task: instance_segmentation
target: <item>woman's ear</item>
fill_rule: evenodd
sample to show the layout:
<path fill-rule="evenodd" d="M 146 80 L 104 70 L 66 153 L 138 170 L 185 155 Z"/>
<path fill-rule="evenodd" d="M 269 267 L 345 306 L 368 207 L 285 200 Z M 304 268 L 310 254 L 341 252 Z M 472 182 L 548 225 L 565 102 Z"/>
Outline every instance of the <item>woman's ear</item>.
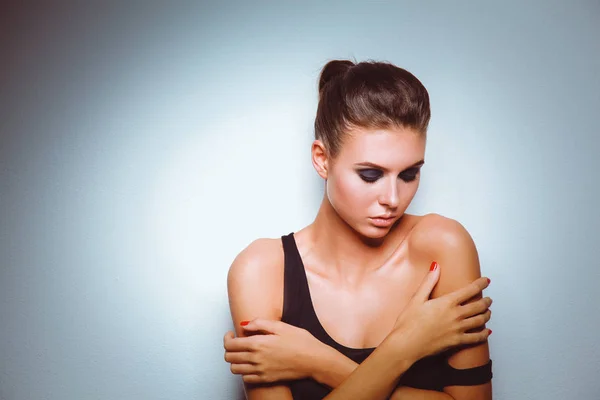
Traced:
<path fill-rule="evenodd" d="M 328 176 L 328 169 L 329 161 L 327 151 L 323 143 L 319 140 L 315 140 L 312 144 L 311 149 L 311 156 L 313 165 L 319 176 L 326 180 Z"/>

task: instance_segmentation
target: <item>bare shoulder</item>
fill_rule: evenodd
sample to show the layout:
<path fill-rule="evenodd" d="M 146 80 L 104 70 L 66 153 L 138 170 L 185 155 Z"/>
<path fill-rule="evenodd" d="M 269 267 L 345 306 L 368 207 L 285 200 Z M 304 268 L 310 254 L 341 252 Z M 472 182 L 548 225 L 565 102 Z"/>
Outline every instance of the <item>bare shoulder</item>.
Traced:
<path fill-rule="evenodd" d="M 241 321 L 250 321 L 257 318 L 276 320 L 281 320 L 283 304 L 284 255 L 281 239 L 262 238 L 253 241 L 236 256 L 229 269 L 227 281 L 229 303 L 232 320 L 237 336 L 240 337 L 248 335 L 241 326 Z M 249 399 L 274 399 L 292 399 L 291 394 L 288 387 L 284 384 L 277 384 L 276 386 L 268 385 L 246 386 L 246 393 Z"/>
<path fill-rule="evenodd" d="M 436 214 L 428 214 L 420 218 L 413 228 L 407 240 L 411 263 L 421 270 L 425 275 L 432 260 L 438 262 L 440 269 L 440 277 L 431 294 L 431 298 L 439 297 L 466 286 L 481 276 L 478 254 L 472 238 L 463 225 L 453 219 Z M 456 349 L 449 354 L 448 363 L 455 368 L 470 368 L 486 364 L 489 360 L 489 349 L 487 341 L 479 344 Z M 491 382 L 483 385 L 473 386 L 449 386 L 443 390 L 455 398 L 491 398 Z M 479 293 L 473 300 L 481 298 Z"/>
<path fill-rule="evenodd" d="M 236 256 L 229 269 L 227 280 L 228 293 L 231 312 L 235 324 L 242 320 L 250 320 L 256 318 L 280 319 L 283 305 L 283 290 L 284 258 L 281 239 L 261 238 L 252 242 Z"/>
<path fill-rule="evenodd" d="M 428 214 L 421 217 L 412 230 L 407 240 L 409 256 L 413 263 L 425 269 L 435 260 L 441 268 L 441 275 L 437 286 L 433 293 L 435 297 L 459 288 L 465 285 L 481 276 L 478 254 L 474 241 L 465 227 L 459 221 L 437 214 Z"/>
<path fill-rule="evenodd" d="M 261 238 L 253 241 L 236 256 L 230 267 L 228 275 L 228 281 L 239 279 L 244 279 L 253 282 L 259 282 L 283 271 L 283 258 L 284 260 L 281 239 Z"/>
<path fill-rule="evenodd" d="M 409 247 L 414 251 L 430 253 L 440 249 L 460 249 L 473 243 L 472 237 L 461 223 L 456 220 L 435 213 L 431 213 L 420 217 L 407 239 Z"/>

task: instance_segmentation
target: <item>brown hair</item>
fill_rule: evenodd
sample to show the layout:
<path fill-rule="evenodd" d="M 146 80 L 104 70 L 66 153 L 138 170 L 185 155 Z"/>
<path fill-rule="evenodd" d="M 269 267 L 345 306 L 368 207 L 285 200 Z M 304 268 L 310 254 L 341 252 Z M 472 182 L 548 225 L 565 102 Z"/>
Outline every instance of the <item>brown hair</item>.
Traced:
<path fill-rule="evenodd" d="M 425 136 L 430 118 L 429 96 L 427 90 L 417 78 L 409 72 L 390 63 L 369 61 L 356 64 L 348 60 L 334 60 L 327 63 L 321 71 L 319 82 L 319 100 L 315 122 L 315 139 L 322 140 L 330 156 L 335 157 L 339 152 L 344 136 L 354 127 L 381 129 L 396 127 L 412 128 Z"/>

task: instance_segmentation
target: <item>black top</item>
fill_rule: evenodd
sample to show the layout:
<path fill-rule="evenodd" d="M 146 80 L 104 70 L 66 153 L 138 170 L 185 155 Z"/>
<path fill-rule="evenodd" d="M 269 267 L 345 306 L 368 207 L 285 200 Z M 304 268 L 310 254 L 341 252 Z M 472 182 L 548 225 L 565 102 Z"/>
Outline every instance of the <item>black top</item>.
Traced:
<path fill-rule="evenodd" d="M 312 303 L 305 269 L 292 232 L 282 238 L 285 259 L 284 272 L 284 301 L 282 318 L 283 322 L 305 329 L 322 342 L 332 347 L 356 362 L 361 363 L 373 352 L 375 348 L 350 348 L 342 345 L 333 340 L 325 330 L 318 319 Z M 485 383 L 492 379 L 491 361 L 486 365 L 468 369 L 456 369 L 447 364 L 446 357 L 443 354 L 424 358 L 412 365 L 410 369 L 403 374 L 398 386 L 407 386 L 415 388 L 442 391 L 445 386 L 458 385 L 477 385 Z M 288 382 L 294 399 L 311 400 L 324 398 L 331 390 L 327 387 L 311 379 L 305 379 Z"/>

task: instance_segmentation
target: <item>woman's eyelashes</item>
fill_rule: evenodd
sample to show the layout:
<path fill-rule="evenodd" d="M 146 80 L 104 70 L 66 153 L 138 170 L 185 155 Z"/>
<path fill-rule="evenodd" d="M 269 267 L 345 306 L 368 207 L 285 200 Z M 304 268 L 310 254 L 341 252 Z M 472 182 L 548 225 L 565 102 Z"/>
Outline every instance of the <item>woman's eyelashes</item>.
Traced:
<path fill-rule="evenodd" d="M 362 169 L 364 170 L 359 170 L 359 172 L 358 173 L 362 180 L 366 181 L 364 182 L 372 183 L 378 180 L 383 174 L 383 172 L 379 170 L 375 169 Z"/>
<path fill-rule="evenodd" d="M 363 169 L 358 171 L 360 178 L 364 181 L 368 183 L 374 183 L 383 176 L 383 172 L 379 170 L 375 169 Z M 415 180 L 419 172 L 419 168 L 412 168 L 407 170 L 406 170 L 399 174 L 399 178 L 406 182 L 410 182 Z"/>
<path fill-rule="evenodd" d="M 420 168 L 412 168 L 410 169 L 402 172 L 399 176 L 400 178 L 406 182 L 410 182 L 415 180 L 420 172 Z"/>

